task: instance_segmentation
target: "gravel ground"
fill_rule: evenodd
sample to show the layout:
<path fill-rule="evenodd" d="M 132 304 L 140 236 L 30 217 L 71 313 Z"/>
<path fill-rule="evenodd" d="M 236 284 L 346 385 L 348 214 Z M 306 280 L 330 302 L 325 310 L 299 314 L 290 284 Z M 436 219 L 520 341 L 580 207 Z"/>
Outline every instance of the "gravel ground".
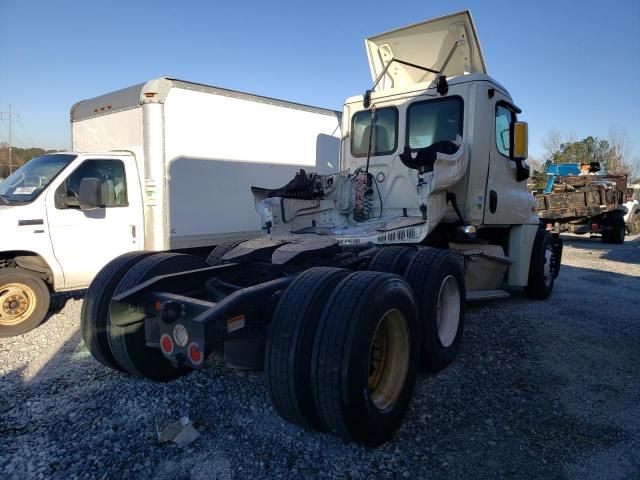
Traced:
<path fill-rule="evenodd" d="M 280 420 L 269 404 L 261 374 L 226 370 L 210 359 L 206 369 L 168 384 L 154 384 L 107 370 L 91 358 L 78 333 L 81 300 L 70 300 L 63 311 L 29 334 L 0 341 L 0 478 L 150 478 L 167 479 L 319 477 L 330 478 L 640 478 L 640 237 L 629 238 L 624 245 L 604 245 L 596 238 L 565 237 L 564 264 L 551 299 L 544 302 L 527 301 L 521 293 L 501 302 L 469 306 L 463 347 L 457 360 L 441 374 L 419 377 L 408 417 L 392 441 L 374 450 L 346 444 L 331 436 L 305 432 Z M 188 447 L 157 443 L 157 427 L 185 415 L 189 416 L 202 436 Z"/>

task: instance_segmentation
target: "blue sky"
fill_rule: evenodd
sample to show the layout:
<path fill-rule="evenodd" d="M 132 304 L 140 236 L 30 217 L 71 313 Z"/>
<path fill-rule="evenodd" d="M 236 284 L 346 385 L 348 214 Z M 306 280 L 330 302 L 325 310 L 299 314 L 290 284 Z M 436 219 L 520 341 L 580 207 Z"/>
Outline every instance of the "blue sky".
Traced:
<path fill-rule="evenodd" d="M 541 140 L 551 127 L 579 138 L 589 135 L 606 137 L 611 126 L 626 130 L 633 145 L 633 156 L 640 156 L 640 1 L 445 1 L 324 1 L 318 2 L 238 1 L 67 1 L 0 0 L 0 110 L 7 111 L 10 102 L 21 118 L 15 129 L 17 146 L 36 144 L 53 148 L 69 148 L 70 140 L 68 113 L 72 103 L 163 75 L 341 110 L 343 99 L 369 88 L 371 81 L 362 41 L 366 36 L 469 7 L 476 23 L 489 74 L 505 85 L 524 112 L 521 118 L 530 124 L 530 153 L 537 158 L 542 154 Z M 7 141 L 7 121 L 0 122 L 0 141 Z"/>

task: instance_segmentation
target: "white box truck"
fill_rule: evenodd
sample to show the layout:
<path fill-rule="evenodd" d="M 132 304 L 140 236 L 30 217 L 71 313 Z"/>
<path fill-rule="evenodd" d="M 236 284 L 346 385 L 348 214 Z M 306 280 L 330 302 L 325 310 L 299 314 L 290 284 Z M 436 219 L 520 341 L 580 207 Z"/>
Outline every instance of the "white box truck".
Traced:
<path fill-rule="evenodd" d="M 71 111 L 72 151 L 35 157 L 0 184 L 0 337 L 17 335 L 33 328 L 43 320 L 50 306 L 50 293 L 85 289 L 99 270 L 112 259 L 127 252 L 142 250 L 156 251 L 202 249 L 215 246 L 225 240 L 259 235 L 259 224 L 250 187 L 257 184 L 279 187 L 301 168 L 329 171 L 337 169 L 340 129 L 340 112 L 168 78 L 160 78 L 74 104 Z"/>

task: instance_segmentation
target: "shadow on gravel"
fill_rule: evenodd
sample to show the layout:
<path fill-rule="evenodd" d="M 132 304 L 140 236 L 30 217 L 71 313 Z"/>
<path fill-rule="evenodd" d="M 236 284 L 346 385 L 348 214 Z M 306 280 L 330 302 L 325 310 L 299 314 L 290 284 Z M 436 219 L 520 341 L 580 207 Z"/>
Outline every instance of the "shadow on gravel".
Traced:
<path fill-rule="evenodd" d="M 67 302 L 72 299 L 79 300 L 83 299 L 87 289 L 82 290 L 67 292 L 52 293 L 50 301 L 50 307 L 44 319 L 40 324 L 39 327 L 43 325 L 51 319 L 55 315 L 61 312 L 65 307 Z"/>
<path fill-rule="evenodd" d="M 640 322 L 629 318 L 629 312 L 640 312 L 640 297 L 627 287 L 636 278 L 608 272 L 564 266 L 551 299 L 543 302 L 528 301 L 521 293 L 503 302 L 468 305 L 464 340 L 459 357 L 443 372 L 419 377 L 407 418 L 392 441 L 374 450 L 343 443 L 332 435 L 307 432 L 282 421 L 269 405 L 262 373 L 225 370 L 210 358 L 204 370 L 162 385 L 107 370 L 90 357 L 76 331 L 32 378 L 26 382 L 22 370 L 7 372 L 0 381 L 0 469 L 6 478 L 29 478 L 42 473 L 45 478 L 155 478 L 159 479 L 256 478 L 612 478 L 637 477 L 640 463 L 640 354 Z M 202 436 L 187 448 L 157 442 L 156 430 L 163 421 L 188 415 Z M 620 288 L 620 297 L 605 302 L 592 292 L 604 282 Z"/>
<path fill-rule="evenodd" d="M 623 244 L 608 244 L 602 243 L 600 237 L 594 237 L 590 238 L 586 236 L 569 236 L 563 235 L 562 238 L 565 245 L 585 250 L 604 251 L 600 258 L 617 262 L 629 264 L 640 264 L 640 236 L 628 237 Z"/>

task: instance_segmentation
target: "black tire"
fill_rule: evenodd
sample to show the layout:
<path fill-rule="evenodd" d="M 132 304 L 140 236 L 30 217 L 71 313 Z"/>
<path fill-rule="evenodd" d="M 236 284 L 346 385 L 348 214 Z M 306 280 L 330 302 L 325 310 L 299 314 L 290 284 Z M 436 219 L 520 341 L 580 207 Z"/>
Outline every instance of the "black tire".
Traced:
<path fill-rule="evenodd" d="M 608 227 L 602 231 L 602 242 L 609 244 L 620 244 L 624 243 L 627 227 L 625 224 L 623 216 L 618 215 L 612 216 L 605 220 L 605 226 Z"/>
<path fill-rule="evenodd" d="M 153 254 L 153 252 L 137 251 L 126 253 L 115 258 L 102 268 L 94 278 L 86 292 L 81 311 L 80 329 L 83 340 L 87 348 L 93 357 L 104 366 L 116 370 L 124 371 L 116 361 L 110 349 L 108 338 L 108 331 L 110 319 L 110 302 L 120 281 L 136 263 Z"/>
<path fill-rule="evenodd" d="M 321 431 L 326 430 L 315 405 L 311 388 L 311 356 L 318 323 L 327 299 L 337 284 L 351 272 L 347 270 L 323 267 L 316 267 L 301 273 L 287 288 L 279 300 L 268 332 L 265 353 L 265 369 L 267 389 L 274 407 L 281 417 L 288 421 L 304 428 Z"/>
<path fill-rule="evenodd" d="M 46 284 L 36 273 L 20 268 L 2 268 L 0 272 L 0 338 L 11 337 L 26 333 L 37 327 L 45 318 L 49 309 L 50 301 L 50 293 Z"/>
<path fill-rule="evenodd" d="M 421 365 L 424 370 L 435 372 L 442 370 L 454 360 L 458 353 L 464 329 L 464 305 L 466 294 L 464 276 L 455 254 L 450 251 L 432 248 L 426 248 L 419 251 L 408 266 L 404 276 L 412 288 L 418 307 L 421 332 Z M 443 315 L 447 315 L 443 324 L 439 319 Z"/>
<path fill-rule="evenodd" d="M 312 355 L 311 383 L 315 403 L 321 418 L 328 430 L 347 441 L 353 441 L 370 446 L 377 446 L 389 439 L 399 427 L 408 408 L 417 373 L 419 354 L 419 328 L 415 302 L 409 285 L 399 276 L 378 272 L 354 272 L 340 282 L 329 297 L 319 323 Z M 372 352 L 387 352 L 389 358 L 376 366 Z M 374 340 L 380 340 L 374 349 Z M 383 354 L 378 359 L 387 357 Z"/>
<path fill-rule="evenodd" d="M 110 323 L 108 340 L 110 348 L 116 361 L 124 370 L 132 375 L 157 381 L 169 381 L 189 372 L 190 368 L 174 368 L 159 349 L 146 346 L 144 320 L 124 327 Z M 172 253 L 159 253 L 145 258 L 139 262 L 122 278 L 115 291 L 115 296 L 134 287 L 147 280 L 159 275 L 202 268 L 208 266 L 202 258 L 191 255 Z"/>
<path fill-rule="evenodd" d="M 406 268 L 417 252 L 416 248 L 405 246 L 388 246 L 386 247 L 382 247 L 373 257 L 367 269 L 370 271 L 375 271 L 396 274 L 402 276 L 405 272 Z"/>
<path fill-rule="evenodd" d="M 529 271 L 528 283 L 525 289 L 525 293 L 530 299 L 543 300 L 549 297 L 553 289 L 555 278 L 553 274 L 554 262 L 556 262 L 555 253 L 553 249 L 551 235 L 547 232 L 541 229 L 537 231 L 532 250 Z"/>
<path fill-rule="evenodd" d="M 226 241 L 216 246 L 207 257 L 206 262 L 209 266 L 215 266 L 219 265 L 223 263 L 222 258 L 225 254 L 229 252 L 234 248 L 241 243 L 245 242 L 248 239 L 243 239 L 241 240 L 234 240 Z"/>
<path fill-rule="evenodd" d="M 612 229 L 609 243 L 616 244 L 623 244 L 625 239 L 626 231 L 626 227 L 623 216 L 615 216 L 611 221 L 611 225 Z"/>

